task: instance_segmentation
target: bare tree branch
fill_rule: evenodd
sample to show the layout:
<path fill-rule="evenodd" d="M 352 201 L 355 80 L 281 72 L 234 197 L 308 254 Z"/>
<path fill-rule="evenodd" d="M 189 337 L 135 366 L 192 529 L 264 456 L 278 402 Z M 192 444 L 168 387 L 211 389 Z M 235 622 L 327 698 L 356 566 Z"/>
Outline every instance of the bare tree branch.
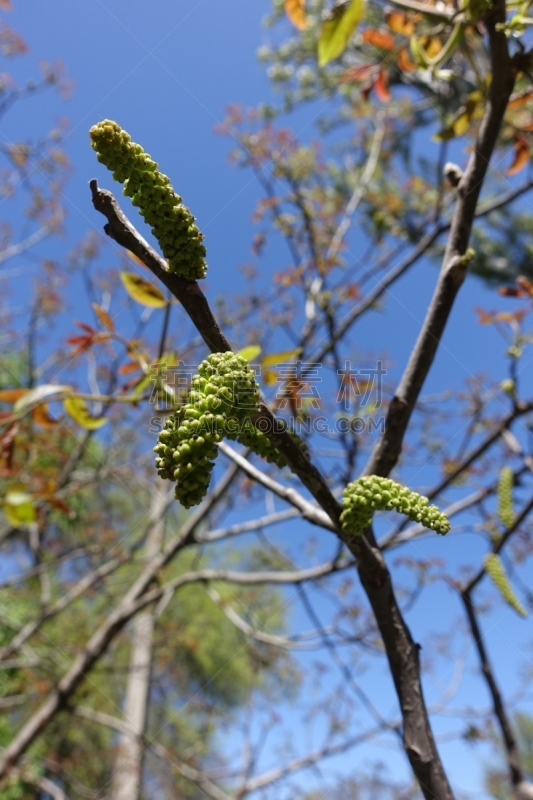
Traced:
<path fill-rule="evenodd" d="M 457 190 L 457 199 L 449 237 L 438 282 L 422 328 L 386 417 L 385 431 L 378 443 L 365 469 L 366 474 L 388 475 L 396 463 L 401 452 L 405 432 L 420 392 L 434 359 L 457 294 L 465 278 L 468 260 L 466 254 L 479 196 L 496 143 L 505 111 L 513 89 L 517 70 L 510 57 L 505 33 L 496 29 L 497 24 L 506 22 L 505 0 L 496 0 L 484 19 L 488 34 L 493 78 L 489 88 L 487 102 L 474 148 Z"/>

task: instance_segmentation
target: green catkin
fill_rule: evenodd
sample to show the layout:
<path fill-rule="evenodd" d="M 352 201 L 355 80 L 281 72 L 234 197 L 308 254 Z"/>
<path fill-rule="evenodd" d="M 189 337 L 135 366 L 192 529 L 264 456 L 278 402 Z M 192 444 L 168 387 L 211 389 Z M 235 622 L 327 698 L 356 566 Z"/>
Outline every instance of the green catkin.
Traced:
<path fill-rule="evenodd" d="M 206 251 L 203 242 L 203 235 L 195 224 L 195 218 L 182 202 L 182 198 L 174 191 L 169 178 L 158 170 L 158 166 L 139 144 L 133 143 L 128 133 L 122 130 L 116 122 L 104 119 L 90 129 L 92 147 L 96 151 L 98 160 L 113 172 L 113 178 L 124 185 L 123 193 L 130 198 L 152 230 L 168 263 L 170 271 L 190 280 L 205 279 L 207 267 L 205 260 Z"/>
<path fill-rule="evenodd" d="M 197 375 L 193 378 L 187 401 L 177 414 L 167 420 L 156 447 L 156 466 L 161 477 L 176 481 L 176 497 L 184 507 L 188 508 L 199 503 L 207 493 L 216 456 L 218 452 L 217 443 L 231 432 L 238 433 L 258 406 L 259 390 L 252 371 L 246 361 L 241 356 L 229 352 L 212 354 L 200 364 Z"/>
<path fill-rule="evenodd" d="M 511 468 L 505 466 L 500 470 L 498 485 L 498 515 L 503 525 L 507 528 L 511 527 L 514 521 L 514 516 L 512 490 L 514 482 L 514 477 Z"/>
<path fill-rule="evenodd" d="M 433 505 L 429 505 L 428 499 L 417 493 L 412 491 L 390 479 L 372 475 L 362 477 L 351 483 L 345 488 L 343 498 L 343 511 L 340 517 L 343 530 L 352 534 L 360 534 L 370 524 L 374 512 L 378 510 L 395 510 L 406 515 L 412 521 L 420 523 L 442 535 L 446 534 L 450 529 L 450 523 L 446 515 Z"/>
<path fill-rule="evenodd" d="M 527 612 L 516 596 L 510 584 L 499 556 L 494 553 L 486 555 L 484 561 L 486 571 L 503 598 L 520 616 L 527 617 Z"/>
<path fill-rule="evenodd" d="M 255 453 L 263 458 L 269 463 L 274 463 L 281 469 L 287 466 L 287 460 L 266 435 L 255 427 L 251 420 L 247 420 L 245 424 L 237 436 L 229 434 L 227 438 L 236 440 L 244 446 L 249 448 Z M 304 453 L 309 452 L 306 443 L 293 431 L 287 429 L 288 433 L 297 445 L 301 448 Z"/>
<path fill-rule="evenodd" d="M 239 355 L 228 352 L 211 355 L 199 365 L 198 374 L 194 376 L 186 402 L 175 415 L 167 420 L 154 450 L 156 454 L 156 467 L 160 477 L 177 482 L 175 496 L 186 509 L 198 504 L 207 493 L 215 460 L 218 453 L 217 443 L 224 438 L 238 441 L 280 468 L 286 466 L 286 460 L 265 435 L 254 426 L 251 417 L 258 410 L 259 398 L 259 389 L 253 373 L 246 360 Z M 300 446 L 306 447 L 295 433 L 288 432 Z"/>

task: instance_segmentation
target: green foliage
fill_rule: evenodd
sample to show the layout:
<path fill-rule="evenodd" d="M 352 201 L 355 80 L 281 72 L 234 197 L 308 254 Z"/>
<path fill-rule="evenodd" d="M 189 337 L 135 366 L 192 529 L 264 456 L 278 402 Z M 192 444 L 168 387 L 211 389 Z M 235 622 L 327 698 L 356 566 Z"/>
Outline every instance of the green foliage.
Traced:
<path fill-rule="evenodd" d="M 440 534 L 446 534 L 450 529 L 449 519 L 435 505 L 429 505 L 428 499 L 417 493 L 412 491 L 390 479 L 372 475 L 362 477 L 351 483 L 345 488 L 343 496 L 343 511 L 341 515 L 341 522 L 344 530 L 349 533 L 356 534 L 361 534 L 370 523 L 374 512 L 378 510 L 395 510 L 404 514 L 413 521 L 418 522 Z"/>
<path fill-rule="evenodd" d="M 152 226 L 152 231 L 169 263 L 169 270 L 189 280 L 197 280 L 205 277 L 207 268 L 205 261 L 206 250 L 202 243 L 203 237 L 195 223 L 194 217 L 170 184 L 170 179 L 158 170 L 158 166 L 140 146 L 132 142 L 130 137 L 115 121 L 105 120 L 92 127 L 90 132 L 93 148 L 97 153 L 98 160 L 112 171 L 114 179 L 124 184 L 124 194 L 132 199 L 132 203 L 137 206 L 147 223 Z"/>

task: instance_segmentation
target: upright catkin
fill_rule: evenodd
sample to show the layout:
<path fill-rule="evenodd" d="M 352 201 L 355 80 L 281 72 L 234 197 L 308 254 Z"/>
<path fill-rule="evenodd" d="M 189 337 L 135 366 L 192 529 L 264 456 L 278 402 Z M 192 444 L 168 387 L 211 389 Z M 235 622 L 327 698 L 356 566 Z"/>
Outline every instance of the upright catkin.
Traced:
<path fill-rule="evenodd" d="M 103 120 L 90 129 L 91 144 L 97 155 L 98 160 L 113 172 L 113 178 L 124 185 L 123 193 L 130 198 L 152 230 L 168 263 L 169 271 L 189 280 L 205 279 L 207 268 L 205 260 L 206 250 L 203 244 L 203 234 L 199 231 L 193 215 L 173 188 L 168 177 L 158 170 L 158 164 L 143 150 L 142 146 L 131 141 L 130 135 L 112 120 Z"/>
<path fill-rule="evenodd" d="M 514 482 L 514 477 L 511 468 L 505 466 L 500 470 L 498 485 L 498 515 L 503 525 L 508 529 L 512 526 L 515 517 L 513 507 L 512 489 Z"/>

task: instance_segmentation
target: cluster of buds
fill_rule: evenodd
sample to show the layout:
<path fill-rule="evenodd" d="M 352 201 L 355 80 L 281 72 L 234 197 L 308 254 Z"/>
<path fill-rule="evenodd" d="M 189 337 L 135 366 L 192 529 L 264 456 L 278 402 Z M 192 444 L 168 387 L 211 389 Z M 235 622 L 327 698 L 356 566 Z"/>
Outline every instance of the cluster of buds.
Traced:
<path fill-rule="evenodd" d="M 244 446 L 249 448 L 255 453 L 265 459 L 268 463 L 272 463 L 281 469 L 287 466 L 287 461 L 285 457 L 262 431 L 255 427 L 251 420 L 247 420 L 245 424 L 236 435 L 229 432 L 227 438 L 236 440 Z M 309 452 L 306 443 L 293 431 L 287 429 L 288 434 L 304 453 Z"/>
<path fill-rule="evenodd" d="M 395 510 L 407 516 L 410 520 L 420 523 L 426 527 L 444 535 L 450 530 L 450 524 L 448 518 L 435 505 L 430 505 L 427 498 L 405 487 L 390 479 L 373 475 L 362 477 L 351 483 L 345 488 L 343 498 L 343 511 L 340 518 L 343 530 L 352 534 L 360 534 L 370 524 L 374 512 L 380 510 Z"/>
<path fill-rule="evenodd" d="M 514 481 L 514 477 L 511 468 L 507 467 L 503 467 L 500 472 L 498 484 L 498 514 L 501 521 L 506 528 L 510 528 L 514 521 L 514 516 L 512 492 Z"/>
<path fill-rule="evenodd" d="M 241 356 L 226 352 L 211 355 L 199 365 L 198 374 L 194 376 L 187 401 L 176 414 L 167 421 L 156 446 L 156 466 L 161 477 L 176 481 L 176 497 L 185 508 L 198 504 L 207 493 L 218 449 L 216 445 L 231 432 L 237 433 L 257 408 L 259 399 L 259 390 L 252 371 L 245 360 Z"/>
<path fill-rule="evenodd" d="M 167 420 L 154 450 L 156 454 L 156 466 L 160 477 L 176 482 L 175 496 L 182 505 L 187 508 L 198 504 L 207 493 L 218 449 L 217 444 L 224 438 L 237 441 L 280 468 L 286 467 L 286 460 L 265 434 L 254 426 L 251 418 L 258 409 L 259 399 L 259 389 L 252 371 L 244 357 L 229 352 L 211 355 L 200 364 L 197 375 L 193 377 L 186 403 L 171 417 Z M 289 432 L 296 443 L 305 448 L 304 444 L 295 433 Z"/>
<path fill-rule="evenodd" d="M 205 260 L 206 250 L 202 242 L 203 236 L 196 225 L 194 216 L 182 202 L 182 198 L 174 191 L 169 178 L 158 170 L 158 166 L 139 144 L 132 142 L 130 136 L 114 121 L 104 120 L 91 128 L 90 133 L 92 146 L 100 162 L 113 172 L 113 178 L 124 185 L 123 192 L 139 210 L 145 220 L 152 228 L 152 232 L 156 238 L 169 265 L 169 270 L 189 280 L 197 280 L 205 277 L 207 268 Z"/>
<path fill-rule="evenodd" d="M 526 611 L 516 596 L 510 584 L 501 561 L 498 555 L 493 552 L 485 556 L 484 562 L 486 571 L 503 598 L 518 614 L 524 617 L 528 615 Z"/>

